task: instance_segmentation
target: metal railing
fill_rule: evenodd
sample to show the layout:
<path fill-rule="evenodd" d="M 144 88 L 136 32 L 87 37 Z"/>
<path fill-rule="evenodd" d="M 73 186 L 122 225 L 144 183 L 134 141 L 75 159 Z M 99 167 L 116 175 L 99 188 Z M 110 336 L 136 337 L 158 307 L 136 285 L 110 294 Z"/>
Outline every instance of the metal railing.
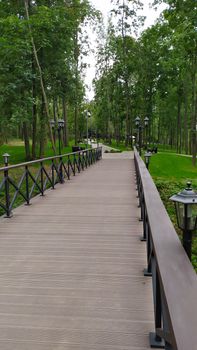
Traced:
<path fill-rule="evenodd" d="M 98 148 L 88 149 L 81 151 L 36 160 L 15 165 L 7 166 L 0 168 L 0 204 L 1 214 L 5 213 L 7 218 L 12 216 L 12 210 L 16 204 L 16 200 L 20 197 L 28 206 L 31 200 L 35 195 L 40 194 L 43 196 L 45 191 L 50 187 L 54 190 L 56 183 L 64 183 L 64 179 L 70 179 L 71 175 L 75 176 L 76 172 L 80 173 L 81 171 L 102 158 L 102 147 L 96 147 Z M 14 171 L 16 169 L 21 169 L 17 171 L 17 177 Z M 18 174 L 20 175 L 18 180 Z"/>
<path fill-rule="evenodd" d="M 143 222 L 143 234 L 142 241 L 146 241 L 147 249 L 147 267 L 144 271 L 144 276 L 152 276 L 153 292 L 154 310 L 155 332 L 150 334 L 150 347 L 163 348 L 170 350 L 197 350 L 197 276 L 183 248 L 171 221 L 161 200 L 155 185 L 144 163 L 135 148 L 134 153 L 134 158 L 136 170 L 137 186 L 139 201 L 139 206 L 141 209 L 141 219 Z"/>

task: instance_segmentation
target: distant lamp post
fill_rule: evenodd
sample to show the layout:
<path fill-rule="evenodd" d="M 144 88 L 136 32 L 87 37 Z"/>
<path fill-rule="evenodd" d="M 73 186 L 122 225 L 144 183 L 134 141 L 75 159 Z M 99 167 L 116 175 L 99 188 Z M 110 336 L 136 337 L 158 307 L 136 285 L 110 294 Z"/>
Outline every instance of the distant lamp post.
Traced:
<path fill-rule="evenodd" d="M 8 166 L 9 162 L 9 157 L 11 156 L 7 153 L 6 153 L 2 155 L 4 156 L 3 157 L 5 166 Z"/>
<path fill-rule="evenodd" d="M 88 133 L 89 135 L 88 128 L 88 120 L 91 116 L 91 113 L 87 110 L 85 111 L 86 121 L 86 147 L 88 150 Z"/>
<path fill-rule="evenodd" d="M 147 152 L 144 154 L 145 160 L 146 168 L 149 169 L 150 159 L 152 155 L 152 153 L 151 152 Z"/>
<path fill-rule="evenodd" d="M 64 128 L 65 123 L 63 119 L 59 119 L 57 122 L 58 139 L 59 143 L 59 156 L 61 153 L 61 130 L 65 129 Z M 54 137 L 55 135 L 56 128 L 56 124 L 55 120 L 50 120 L 50 125 L 52 129 L 54 132 Z"/>
<path fill-rule="evenodd" d="M 59 147 L 59 156 L 61 153 L 61 130 L 65 129 L 64 128 L 64 125 L 65 123 L 63 119 L 59 119 L 58 122 L 58 129 L 57 127 L 58 133 Z"/>
<path fill-rule="evenodd" d="M 197 228 L 197 193 L 195 193 L 192 189 L 191 184 L 189 181 L 187 184 L 187 188 L 177 194 L 172 196 L 170 199 L 171 200 L 175 203 L 176 213 L 178 226 L 183 232 L 183 245 L 186 252 L 191 262 L 192 237 L 192 232 L 196 230 Z"/>
<path fill-rule="evenodd" d="M 142 136 L 143 128 L 147 128 L 149 124 L 149 118 L 147 117 L 144 118 L 144 121 L 142 121 L 140 117 L 136 117 L 135 120 L 135 125 L 138 131 L 138 137 L 139 149 L 139 153 L 141 157 L 142 141 Z M 147 136 L 146 138 L 146 144 L 147 142 Z"/>

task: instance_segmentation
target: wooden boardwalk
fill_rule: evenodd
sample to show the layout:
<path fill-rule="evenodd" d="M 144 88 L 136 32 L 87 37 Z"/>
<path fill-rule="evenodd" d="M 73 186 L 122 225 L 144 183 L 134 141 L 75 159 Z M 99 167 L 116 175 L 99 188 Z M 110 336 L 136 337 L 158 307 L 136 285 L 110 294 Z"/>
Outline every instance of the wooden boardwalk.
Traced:
<path fill-rule="evenodd" d="M 46 196 L 34 198 L 31 206 L 22 206 L 16 209 L 11 219 L 2 218 L 0 222 L 0 349 L 5 350 L 142 350 L 149 349 L 148 333 L 154 330 L 151 279 L 143 276 L 143 269 L 146 265 L 145 243 L 140 242 L 139 238 L 142 233 L 142 225 L 139 221 L 134 176 L 134 162 L 126 155 L 107 157 L 63 185 L 58 185 L 55 190 L 49 190 Z"/>

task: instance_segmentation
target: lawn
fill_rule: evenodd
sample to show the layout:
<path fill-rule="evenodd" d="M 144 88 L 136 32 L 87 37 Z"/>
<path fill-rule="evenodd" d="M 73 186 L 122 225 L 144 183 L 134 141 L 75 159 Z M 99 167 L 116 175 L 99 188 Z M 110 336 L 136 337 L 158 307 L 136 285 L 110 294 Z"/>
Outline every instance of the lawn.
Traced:
<path fill-rule="evenodd" d="M 118 150 L 121 151 L 131 151 L 131 147 L 129 146 L 125 146 L 125 142 L 121 142 L 117 144 L 118 143 L 114 140 L 111 141 L 111 143 L 107 143 L 103 140 L 102 139 L 102 143 L 108 146 Z"/>
<path fill-rule="evenodd" d="M 7 144 L 0 146 L 0 164 L 1 168 L 4 165 L 3 160 L 3 154 L 6 153 L 10 154 L 9 163 L 11 165 L 25 162 L 25 154 L 24 143 L 22 142 L 13 140 Z M 51 147 L 51 143 L 48 143 L 48 144 L 45 151 L 45 156 L 43 157 L 49 157 L 54 155 L 54 153 Z M 74 141 L 71 141 L 68 147 L 63 147 L 62 150 L 62 154 L 68 153 L 72 152 L 72 145 L 74 145 Z M 86 145 L 84 144 L 80 144 L 81 147 L 86 147 Z M 58 151 L 58 146 L 57 148 L 57 153 Z M 39 153 L 38 151 L 37 154 Z"/>
<path fill-rule="evenodd" d="M 177 193 L 186 187 L 186 183 L 191 180 L 193 189 L 197 191 L 197 167 L 192 167 L 192 161 L 191 157 L 188 157 L 174 154 L 166 153 L 159 153 L 151 156 L 150 166 L 149 170 L 155 182 L 161 197 L 164 203 L 170 217 L 174 225 L 177 232 L 181 238 L 182 234 L 177 226 L 174 205 L 169 199 L 172 195 Z M 192 248 L 193 251 L 192 260 L 193 265 L 197 272 L 197 240 L 196 233 L 194 233 L 194 236 Z"/>
<path fill-rule="evenodd" d="M 150 170 L 151 174 L 156 180 L 171 181 L 186 184 L 187 181 L 192 181 L 193 185 L 197 187 L 197 167 L 193 167 L 191 157 L 167 153 L 157 153 L 152 156 L 150 162 Z"/>

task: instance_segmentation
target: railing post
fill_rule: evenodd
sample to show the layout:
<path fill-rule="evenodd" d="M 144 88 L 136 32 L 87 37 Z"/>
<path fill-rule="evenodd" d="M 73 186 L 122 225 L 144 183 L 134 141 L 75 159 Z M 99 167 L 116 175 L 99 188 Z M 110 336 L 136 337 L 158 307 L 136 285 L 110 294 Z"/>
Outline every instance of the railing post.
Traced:
<path fill-rule="evenodd" d="M 153 292 L 154 308 L 155 328 L 155 332 L 151 332 L 149 335 L 149 339 L 151 348 L 165 348 L 165 343 L 163 339 L 157 334 L 157 329 L 161 331 L 163 329 L 162 320 L 162 307 L 161 292 L 158 274 L 158 271 L 157 271 L 155 258 L 153 258 L 153 276 L 152 280 L 153 286 Z"/>
<path fill-rule="evenodd" d="M 10 189 L 9 182 L 9 175 L 8 170 L 4 170 L 5 187 L 5 202 L 6 212 L 6 216 L 4 217 L 10 218 L 12 216 L 10 208 L 10 192 L 9 187 Z"/>
<path fill-rule="evenodd" d="M 54 159 L 52 159 L 52 189 L 55 189 L 55 181 L 54 168 Z"/>
<path fill-rule="evenodd" d="M 68 154 L 68 164 L 67 162 L 68 166 L 68 180 L 70 180 L 70 157 Z"/>
<path fill-rule="evenodd" d="M 74 175 L 75 177 L 76 171 L 76 157 L 74 153 L 73 165 Z"/>
<path fill-rule="evenodd" d="M 63 160 L 61 156 L 59 159 L 60 159 L 59 173 L 60 179 L 60 183 L 64 183 L 63 170 L 63 163 L 62 165 Z"/>
<path fill-rule="evenodd" d="M 44 196 L 44 181 L 43 166 L 43 162 L 40 162 L 41 170 L 41 174 L 40 172 L 41 176 L 41 196 Z"/>
<path fill-rule="evenodd" d="M 148 276 L 151 277 L 152 275 L 152 254 L 151 237 L 150 230 L 147 218 L 147 214 L 145 212 L 144 225 L 145 233 L 146 237 L 147 247 L 146 252 L 147 250 L 147 267 L 148 268 L 144 269 L 144 276 Z"/>
<path fill-rule="evenodd" d="M 81 169 L 81 161 L 80 152 L 78 152 L 78 173 L 80 173 Z"/>
<path fill-rule="evenodd" d="M 29 177 L 28 166 L 25 166 L 25 175 L 26 189 L 26 193 L 27 203 L 25 204 L 30 205 L 29 190 Z"/>

